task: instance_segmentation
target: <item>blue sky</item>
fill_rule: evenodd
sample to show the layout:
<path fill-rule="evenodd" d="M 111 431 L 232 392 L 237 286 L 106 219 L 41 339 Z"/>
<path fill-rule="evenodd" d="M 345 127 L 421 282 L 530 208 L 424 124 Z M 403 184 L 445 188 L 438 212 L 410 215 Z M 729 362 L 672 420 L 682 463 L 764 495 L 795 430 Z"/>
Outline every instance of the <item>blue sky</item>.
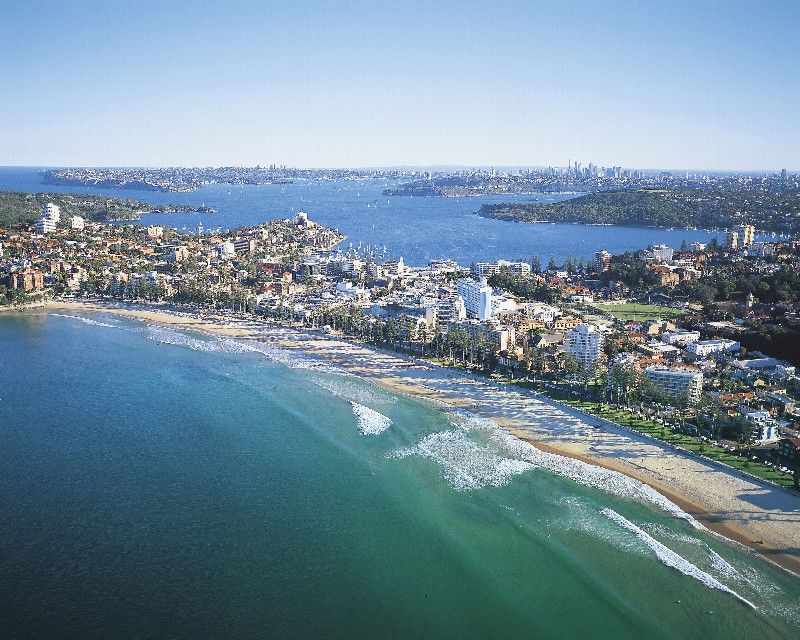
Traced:
<path fill-rule="evenodd" d="M 478 165 L 565 165 L 568 159 L 645 168 L 800 169 L 800 2 L 648 2 L 533 2 L 210 2 L 150 1 L 50 2 L 3 0 L 0 4 L 0 165 L 246 165 L 278 163 L 297 166 Z"/>

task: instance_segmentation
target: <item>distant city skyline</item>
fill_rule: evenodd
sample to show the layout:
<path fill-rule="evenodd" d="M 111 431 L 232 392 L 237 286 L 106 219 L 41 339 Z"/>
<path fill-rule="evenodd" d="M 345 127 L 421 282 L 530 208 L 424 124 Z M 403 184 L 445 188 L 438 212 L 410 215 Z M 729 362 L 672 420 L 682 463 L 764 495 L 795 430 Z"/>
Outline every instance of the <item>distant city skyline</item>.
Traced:
<path fill-rule="evenodd" d="M 325 1 L 272 4 L 243 0 L 221 6 L 211 2 L 137 3 L 91 2 L 42 3 L 11 0 L 0 5 L 0 166 L 263 166 L 275 163 L 298 167 L 564 167 L 568 159 L 645 170 L 763 172 L 800 171 L 800 40 L 800 3 L 785 1 L 758 5 L 746 2 L 569 2 L 346 4 Z"/>

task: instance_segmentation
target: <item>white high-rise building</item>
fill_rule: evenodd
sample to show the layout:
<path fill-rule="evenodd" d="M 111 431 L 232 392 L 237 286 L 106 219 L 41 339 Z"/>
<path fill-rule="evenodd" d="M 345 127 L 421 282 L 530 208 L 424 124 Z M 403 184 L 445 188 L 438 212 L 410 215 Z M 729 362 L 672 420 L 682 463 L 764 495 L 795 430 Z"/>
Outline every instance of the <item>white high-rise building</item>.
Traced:
<path fill-rule="evenodd" d="M 685 396 L 691 404 L 696 402 L 701 398 L 703 383 L 703 374 L 698 371 L 675 369 L 659 366 L 649 366 L 644 371 L 645 376 L 658 388 L 675 397 Z"/>
<path fill-rule="evenodd" d="M 595 326 L 584 323 L 577 326 L 569 333 L 568 340 L 568 350 L 581 364 L 584 368 L 588 368 L 598 360 L 602 352 L 603 336 Z"/>
<path fill-rule="evenodd" d="M 75 215 L 70 218 L 70 222 L 72 230 L 83 230 L 85 225 L 85 220 L 82 216 Z"/>
<path fill-rule="evenodd" d="M 492 315 L 492 288 L 488 286 L 484 278 L 479 282 L 469 278 L 462 278 L 457 281 L 457 293 L 463 299 L 467 314 L 470 317 L 476 318 L 482 321 L 491 319 Z"/>
<path fill-rule="evenodd" d="M 37 231 L 41 234 L 51 233 L 56 231 L 57 224 L 60 220 L 60 208 L 56 205 L 52 203 L 48 203 L 42 206 L 42 216 L 35 225 Z"/>
<path fill-rule="evenodd" d="M 48 203 L 42 206 L 42 217 L 50 220 L 55 223 L 59 223 L 61 215 L 60 208 L 53 203 Z"/>

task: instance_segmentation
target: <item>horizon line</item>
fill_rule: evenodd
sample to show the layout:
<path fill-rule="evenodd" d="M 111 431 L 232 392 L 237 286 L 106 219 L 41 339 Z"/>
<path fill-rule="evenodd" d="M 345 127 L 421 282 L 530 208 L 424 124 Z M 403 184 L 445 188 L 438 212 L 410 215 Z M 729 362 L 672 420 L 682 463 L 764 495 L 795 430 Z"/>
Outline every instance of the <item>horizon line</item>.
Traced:
<path fill-rule="evenodd" d="M 261 164 L 186 164 L 140 165 L 110 164 L 106 165 L 84 164 L 67 165 L 55 164 L 30 165 L 22 164 L 0 164 L 0 169 L 40 169 L 44 170 L 63 169 L 137 169 L 150 170 L 179 168 L 184 169 L 249 168 L 267 168 L 272 164 L 279 168 L 313 171 L 338 170 L 361 171 L 410 170 L 434 170 L 438 171 L 471 169 L 476 170 L 494 169 L 503 170 L 538 169 L 566 169 L 567 165 L 503 164 L 432 164 L 426 165 L 404 164 L 391 165 L 335 166 L 290 165 L 277 162 L 265 165 Z M 595 166 L 606 168 L 619 167 L 623 169 L 647 172 L 702 172 L 736 174 L 758 174 L 779 173 L 784 170 L 793 174 L 800 173 L 800 169 L 784 167 L 773 168 L 730 169 L 687 167 L 638 167 L 621 164 L 599 164 Z"/>

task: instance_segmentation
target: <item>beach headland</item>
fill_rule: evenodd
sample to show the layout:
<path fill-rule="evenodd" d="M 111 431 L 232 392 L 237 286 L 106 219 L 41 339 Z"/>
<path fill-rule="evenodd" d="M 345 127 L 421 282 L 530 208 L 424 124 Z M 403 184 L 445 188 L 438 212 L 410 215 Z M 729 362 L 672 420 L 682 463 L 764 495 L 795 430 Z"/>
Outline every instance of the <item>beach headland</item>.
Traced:
<path fill-rule="evenodd" d="M 499 383 L 356 342 L 316 330 L 294 328 L 266 321 L 216 313 L 204 313 L 168 305 L 113 304 L 69 300 L 50 302 L 43 310 L 67 313 L 113 313 L 179 329 L 262 342 L 297 352 L 361 377 L 390 390 L 491 419 L 509 433 L 544 452 L 567 457 L 622 474 L 651 487 L 714 532 L 748 548 L 781 567 L 800 577 L 800 496 L 669 447 L 663 443 L 583 415 L 560 403 Z M 42 307 L 29 312 L 42 313 Z"/>

